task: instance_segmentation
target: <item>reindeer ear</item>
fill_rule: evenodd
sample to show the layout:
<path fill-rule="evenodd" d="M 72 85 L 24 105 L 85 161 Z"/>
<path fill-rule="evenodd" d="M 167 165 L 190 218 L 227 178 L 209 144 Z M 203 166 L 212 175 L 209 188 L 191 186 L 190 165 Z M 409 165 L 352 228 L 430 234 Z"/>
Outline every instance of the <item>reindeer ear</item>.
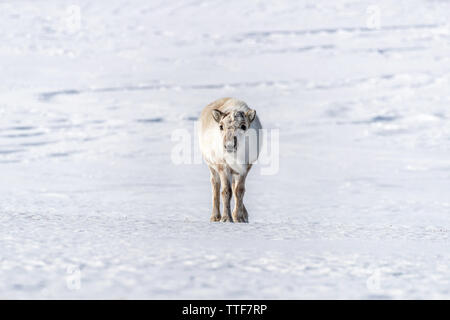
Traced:
<path fill-rule="evenodd" d="M 220 122 L 221 119 L 223 115 L 222 112 L 216 109 L 213 109 L 212 111 L 212 115 L 214 119 L 216 122 Z"/>
<path fill-rule="evenodd" d="M 250 109 L 246 114 L 248 118 L 250 123 L 255 119 L 256 115 L 256 111 L 254 109 Z"/>

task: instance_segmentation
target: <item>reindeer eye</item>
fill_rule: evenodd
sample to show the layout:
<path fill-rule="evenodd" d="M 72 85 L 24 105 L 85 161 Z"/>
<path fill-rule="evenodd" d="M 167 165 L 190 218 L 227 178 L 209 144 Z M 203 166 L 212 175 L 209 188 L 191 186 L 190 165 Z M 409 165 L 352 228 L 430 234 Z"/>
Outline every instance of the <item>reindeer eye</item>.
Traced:
<path fill-rule="evenodd" d="M 245 131 L 247 129 L 246 125 L 242 125 L 241 128 L 241 129 Z"/>
<path fill-rule="evenodd" d="M 223 130 L 223 125 L 220 125 L 219 127 L 222 132 Z"/>

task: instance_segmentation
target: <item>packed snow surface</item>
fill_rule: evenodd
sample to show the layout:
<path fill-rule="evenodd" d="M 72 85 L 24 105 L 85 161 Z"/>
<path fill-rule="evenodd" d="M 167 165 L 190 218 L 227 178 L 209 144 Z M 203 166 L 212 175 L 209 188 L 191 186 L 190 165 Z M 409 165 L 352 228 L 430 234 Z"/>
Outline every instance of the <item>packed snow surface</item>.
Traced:
<path fill-rule="evenodd" d="M 0 298 L 241 299 L 347 299 L 450 298 L 450 1 L 426 0 L 381 1 L 280 1 L 131 1 L 127 0 L 91 1 L 17 1 L 0 1 Z M 265 129 L 279 133 L 278 171 L 262 174 L 269 164 L 255 164 L 247 180 L 245 203 L 249 212 L 250 224 L 210 223 L 211 191 L 207 166 L 197 162 L 177 164 L 173 159 L 174 132 L 188 132 L 195 158 L 195 121 L 204 105 L 226 95 L 242 99 L 255 109 Z"/>

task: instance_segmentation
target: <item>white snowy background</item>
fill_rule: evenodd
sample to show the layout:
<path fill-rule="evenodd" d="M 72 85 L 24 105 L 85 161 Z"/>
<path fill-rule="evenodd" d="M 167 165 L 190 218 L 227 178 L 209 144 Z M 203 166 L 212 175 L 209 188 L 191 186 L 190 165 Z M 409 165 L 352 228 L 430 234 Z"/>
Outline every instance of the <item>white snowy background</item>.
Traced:
<path fill-rule="evenodd" d="M 152 299 L 349 299 L 450 298 L 450 0 L 362 1 L 339 0 L 278 1 L 164 1 L 160 0 L 50 1 L 0 1 L 0 298 L 67 299 L 89 298 Z M 173 164 L 171 132 L 183 128 L 194 135 L 194 123 L 204 105 L 225 95 L 240 98 L 256 109 L 265 129 L 280 129 L 279 173 L 272 175 L 261 175 L 262 163 L 249 173 L 245 201 L 250 217 L 250 224 L 209 223 L 211 211 L 209 173 L 205 164 Z"/>

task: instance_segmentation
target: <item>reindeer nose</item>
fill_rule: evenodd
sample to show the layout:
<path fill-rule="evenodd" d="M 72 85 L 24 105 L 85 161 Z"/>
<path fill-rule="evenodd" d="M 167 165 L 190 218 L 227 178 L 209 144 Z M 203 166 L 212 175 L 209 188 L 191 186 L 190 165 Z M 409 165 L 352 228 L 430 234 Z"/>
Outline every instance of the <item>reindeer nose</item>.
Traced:
<path fill-rule="evenodd" d="M 237 143 L 237 138 L 235 137 L 233 137 L 233 140 L 230 140 L 226 141 L 225 145 L 224 146 L 227 152 L 232 152 L 236 149 Z"/>

